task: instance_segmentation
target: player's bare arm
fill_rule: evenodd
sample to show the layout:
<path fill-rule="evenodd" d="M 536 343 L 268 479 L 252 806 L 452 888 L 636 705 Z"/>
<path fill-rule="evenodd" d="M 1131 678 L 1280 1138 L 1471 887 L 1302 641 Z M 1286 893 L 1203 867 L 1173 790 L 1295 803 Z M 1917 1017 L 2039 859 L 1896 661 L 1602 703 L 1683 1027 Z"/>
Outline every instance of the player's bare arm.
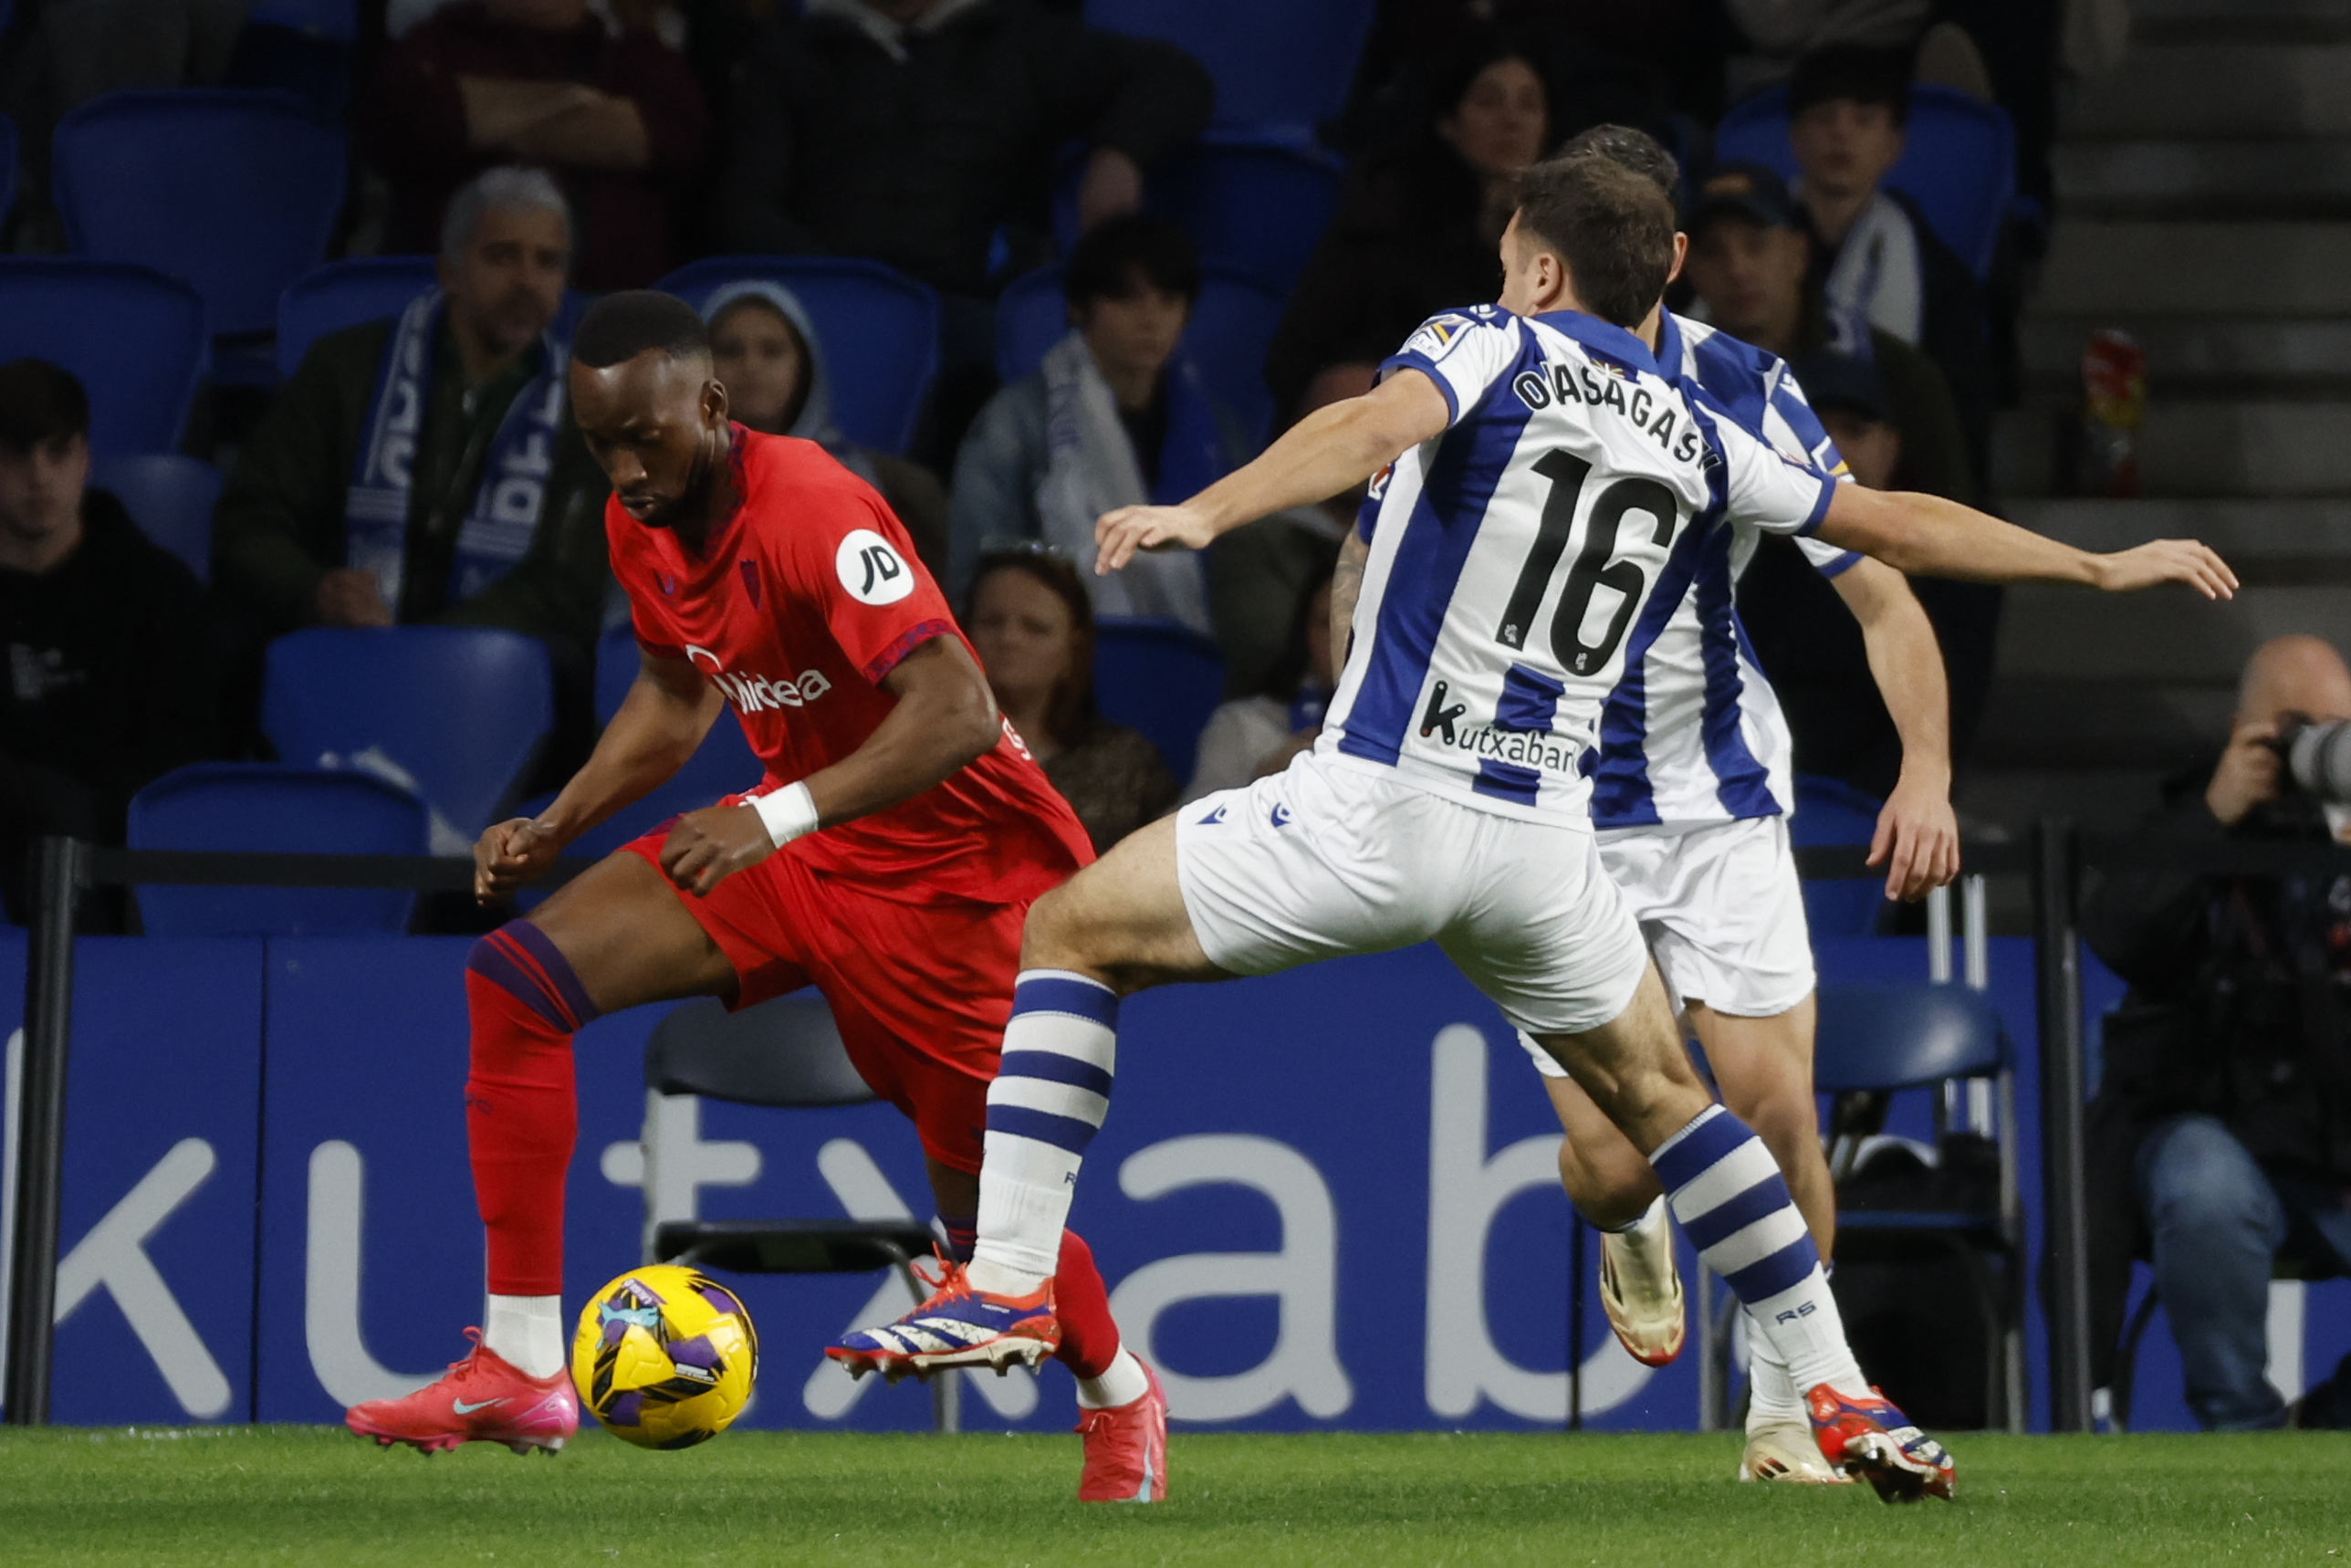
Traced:
<path fill-rule="evenodd" d="M 944 633 L 921 643 L 885 675 L 882 684 L 898 701 L 891 712 L 855 752 L 804 779 L 820 827 L 836 825 L 893 807 L 940 783 L 990 750 L 1002 737 L 1002 725 L 985 675 L 959 637 Z M 682 816 L 663 848 L 662 867 L 679 889 L 703 896 L 726 876 L 765 859 L 777 846 L 756 806 L 711 807 Z"/>
<path fill-rule="evenodd" d="M 1951 804 L 1948 682 L 1933 626 L 1900 572 L 1865 557 L 1832 580 L 1862 628 L 1870 669 L 1902 743 L 1901 776 L 1878 818 L 1867 863 L 1886 865 L 1886 896 L 1912 901 L 1956 878 L 1960 869 L 1958 828 Z"/>
<path fill-rule="evenodd" d="M 1291 507 L 1313 504 L 1362 485 L 1405 452 L 1445 431 L 1450 415 L 1445 397 L 1428 375 L 1409 368 L 1394 374 L 1367 394 L 1324 406 L 1298 423 L 1258 457 L 1177 507 L 1124 507 L 1098 520 L 1096 571 L 1105 574 L 1124 565 L 1138 549 L 1204 548 L 1221 534 L 1261 517 Z"/>
<path fill-rule="evenodd" d="M 2041 581 L 2078 584 L 2113 592 L 2132 591 L 2168 582 L 2185 583 L 2210 600 L 2232 598 L 2239 580 L 2218 554 L 2197 540 L 2158 540 L 2112 554 L 2094 555 L 1947 499 L 1917 493 L 1872 491 L 1855 485 L 1839 485 L 1818 532 L 1823 540 L 1876 559 L 1906 573 L 1988 582 Z"/>
<path fill-rule="evenodd" d="M 1371 549 L 1357 529 L 1350 528 L 1343 540 L 1333 570 L 1330 608 L 1330 628 L 1335 669 L 1343 669 L 1352 646 L 1353 620 L 1361 591 L 1364 575 Z"/>

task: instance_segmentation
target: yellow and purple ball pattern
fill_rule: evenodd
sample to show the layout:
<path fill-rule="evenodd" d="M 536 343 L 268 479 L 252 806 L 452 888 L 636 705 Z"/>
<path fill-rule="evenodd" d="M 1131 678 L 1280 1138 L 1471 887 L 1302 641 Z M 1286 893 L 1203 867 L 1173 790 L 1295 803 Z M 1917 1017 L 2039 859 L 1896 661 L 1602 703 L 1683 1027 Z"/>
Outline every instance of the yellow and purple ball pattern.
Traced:
<path fill-rule="evenodd" d="M 626 1273 L 598 1292 L 583 1309 L 575 1336 L 570 1370 L 582 1403 L 608 1430 L 638 1446 L 664 1449 L 692 1447 L 724 1431 L 746 1406 L 757 1377 L 758 1339 L 748 1313 L 733 1292 L 695 1268 L 654 1264 Z"/>

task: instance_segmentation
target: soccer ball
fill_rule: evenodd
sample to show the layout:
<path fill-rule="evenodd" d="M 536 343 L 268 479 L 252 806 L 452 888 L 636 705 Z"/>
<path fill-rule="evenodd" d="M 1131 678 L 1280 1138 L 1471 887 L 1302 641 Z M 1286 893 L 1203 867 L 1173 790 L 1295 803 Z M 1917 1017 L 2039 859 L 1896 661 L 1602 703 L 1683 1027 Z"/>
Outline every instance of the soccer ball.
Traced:
<path fill-rule="evenodd" d="M 696 1269 L 657 1264 L 631 1270 L 597 1293 L 581 1312 L 572 1351 L 572 1375 L 582 1402 L 606 1429 L 640 1447 L 666 1449 L 692 1447 L 719 1434 L 743 1411 L 757 1377 L 758 1337 L 748 1314 L 735 1294 Z"/>

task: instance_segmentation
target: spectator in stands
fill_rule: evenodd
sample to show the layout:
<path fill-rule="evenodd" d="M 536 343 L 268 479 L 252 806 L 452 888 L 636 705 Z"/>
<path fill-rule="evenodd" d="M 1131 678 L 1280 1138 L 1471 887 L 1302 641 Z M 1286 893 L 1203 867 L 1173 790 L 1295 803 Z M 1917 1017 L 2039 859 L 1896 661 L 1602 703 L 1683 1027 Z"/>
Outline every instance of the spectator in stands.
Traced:
<path fill-rule="evenodd" d="M 1265 376 L 1281 424 L 1313 406 L 1370 390 L 1375 368 L 1426 318 L 1443 309 L 1493 301 L 1502 282 L 1497 246 L 1513 209 L 1516 172 L 1539 160 L 1553 141 L 1544 84 L 1524 47 L 1502 34 L 1475 34 L 1434 74 L 1431 99 L 1437 110 L 1421 135 L 1399 152 L 1376 159 L 1356 173 L 1301 278 L 1268 352 Z"/>
<path fill-rule="evenodd" d="M 7 682 L 0 695 L 0 902 L 17 924 L 27 921 L 26 861 L 33 840 L 50 833 L 120 843 L 128 801 L 141 787 L 174 768 L 213 755 L 215 735 L 214 665 L 203 591 L 185 565 L 143 537 L 115 497 L 88 486 L 89 409 L 83 388 L 71 374 L 44 361 L 20 359 L 0 366 L 0 636 Z"/>
<path fill-rule="evenodd" d="M 979 562 L 965 620 L 1002 713 L 1075 811 L 1099 853 L 1174 807 L 1177 788 L 1156 747 L 1139 732 L 1107 722 L 1095 708 L 1093 695 L 1094 619 L 1085 585 L 1073 561 L 1050 548 L 1032 545 L 989 553 Z"/>
<path fill-rule="evenodd" d="M 723 287 L 705 303 L 717 378 L 727 389 L 731 416 L 752 430 L 812 440 L 879 491 L 912 537 L 920 558 L 935 577 L 945 579 L 947 563 L 947 498 L 936 479 L 916 463 L 851 444 L 832 421 L 831 384 L 820 340 L 801 303 L 792 292 L 771 282 L 746 281 Z"/>
<path fill-rule="evenodd" d="M 1325 549 L 1318 577 L 1300 601 L 1287 651 L 1255 694 L 1226 702 L 1214 712 L 1200 737 L 1194 774 L 1183 795 L 1185 802 L 1280 771 L 1319 737 L 1323 712 L 1335 684 L 1331 604 L 1335 550 Z"/>
<path fill-rule="evenodd" d="M 255 643 L 301 627 L 434 622 L 504 627 L 541 638 L 554 660 L 566 745 L 584 718 L 609 579 L 602 514 L 607 485 L 572 426 L 564 388 L 565 347 L 552 331 L 562 302 L 570 235 L 563 195 L 545 172 L 502 167 L 475 178 L 448 205 L 435 290 L 398 316 L 321 336 L 274 401 L 239 455 L 214 514 L 214 588 Z"/>
<path fill-rule="evenodd" d="M 1100 30 L 1029 0 L 809 0 L 801 15 L 778 15 L 738 72 L 729 155 L 713 214 L 713 236 L 726 249 L 752 254 L 823 252 L 873 257 L 923 279 L 944 296 L 943 375 L 933 402 L 944 457 L 993 384 L 993 298 L 1003 280 L 1046 259 L 1048 194 L 1057 150 L 1074 141 L 1086 148 L 1076 199 L 1081 228 L 1140 206 L 1145 169 L 1206 129 L 1214 95 L 1207 73 L 1174 46 Z M 1000 269 L 992 252 L 1001 238 L 1009 247 Z"/>
<path fill-rule="evenodd" d="M 1814 270 L 1827 301 L 1921 349 L 1945 374 L 1978 473 L 1986 467 L 1993 393 L 1984 303 L 1970 269 L 1937 236 L 1914 201 L 1881 183 L 1903 154 L 1909 99 L 1909 66 L 1904 53 L 1834 47 L 1807 56 L 1799 62 L 1788 89 L 1791 142 L 1802 175 L 1795 191 L 1815 242 Z"/>
<path fill-rule="evenodd" d="M 2086 889 L 2080 926 L 2092 949 L 2132 988 L 2105 1026 L 2103 1074 L 2087 1130 L 2095 1384 L 2110 1385 L 2132 1257 L 2148 1256 L 2183 1365 L 2189 1406 L 2207 1430 L 2274 1427 L 2289 1421 L 2288 1406 L 2266 1378 L 2265 1322 L 2273 1262 L 2283 1252 L 2314 1274 L 2351 1271 L 2351 876 L 2319 863 L 2301 874 L 2223 876 L 2155 864 L 2096 873 Z M 2273 743 L 2298 719 L 2351 719 L 2351 674 L 2334 647 L 2312 636 L 2288 636 L 2262 645 L 2245 667 L 2231 733 L 2219 761 L 2177 778 L 2147 831 L 2179 845 L 2351 843 L 2351 812 L 2316 801 L 2292 784 Z M 2351 1357 L 2292 1413 L 2304 1426 L 2351 1426 Z"/>
<path fill-rule="evenodd" d="M 669 269 L 679 252 L 674 233 L 688 206 L 672 204 L 701 178 L 711 140 L 711 125 L 692 71 L 651 30 L 638 26 L 613 33 L 585 0 L 455 0 L 438 8 L 385 51 L 360 118 L 363 146 L 393 191 L 386 249 L 425 252 L 434 246 L 454 192 L 487 168 L 512 162 L 545 166 L 560 175 L 578 221 L 573 274 L 577 286 L 593 292 L 647 286 Z"/>
<path fill-rule="evenodd" d="M 1186 498 L 1250 456 L 1249 439 L 1176 350 L 1200 282 L 1196 255 L 1184 233 L 1160 219 L 1132 214 L 1097 225 L 1074 248 L 1063 277 L 1071 329 L 1034 371 L 998 392 L 975 422 L 956 461 L 950 526 L 950 591 L 967 593 L 982 554 L 1000 544 L 1040 539 L 1077 562 L 1098 614 L 1170 618 L 1206 634 L 1211 632 L 1207 570 L 1193 552 L 1155 552 L 1106 577 L 1092 574 L 1095 520 L 1118 506 Z"/>

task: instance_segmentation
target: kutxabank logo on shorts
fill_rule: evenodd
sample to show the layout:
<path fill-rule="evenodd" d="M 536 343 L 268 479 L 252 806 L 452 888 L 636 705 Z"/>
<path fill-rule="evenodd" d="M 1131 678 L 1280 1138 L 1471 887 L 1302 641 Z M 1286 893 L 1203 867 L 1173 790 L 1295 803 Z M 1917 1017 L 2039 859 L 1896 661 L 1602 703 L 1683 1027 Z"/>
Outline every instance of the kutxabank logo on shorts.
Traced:
<path fill-rule="evenodd" d="M 831 690 L 830 680 L 820 672 L 810 670 L 795 679 L 778 680 L 747 673 L 725 671 L 718 658 L 706 649 L 690 645 L 684 651 L 741 714 L 749 714 L 768 709 L 799 708 L 816 701 Z"/>

